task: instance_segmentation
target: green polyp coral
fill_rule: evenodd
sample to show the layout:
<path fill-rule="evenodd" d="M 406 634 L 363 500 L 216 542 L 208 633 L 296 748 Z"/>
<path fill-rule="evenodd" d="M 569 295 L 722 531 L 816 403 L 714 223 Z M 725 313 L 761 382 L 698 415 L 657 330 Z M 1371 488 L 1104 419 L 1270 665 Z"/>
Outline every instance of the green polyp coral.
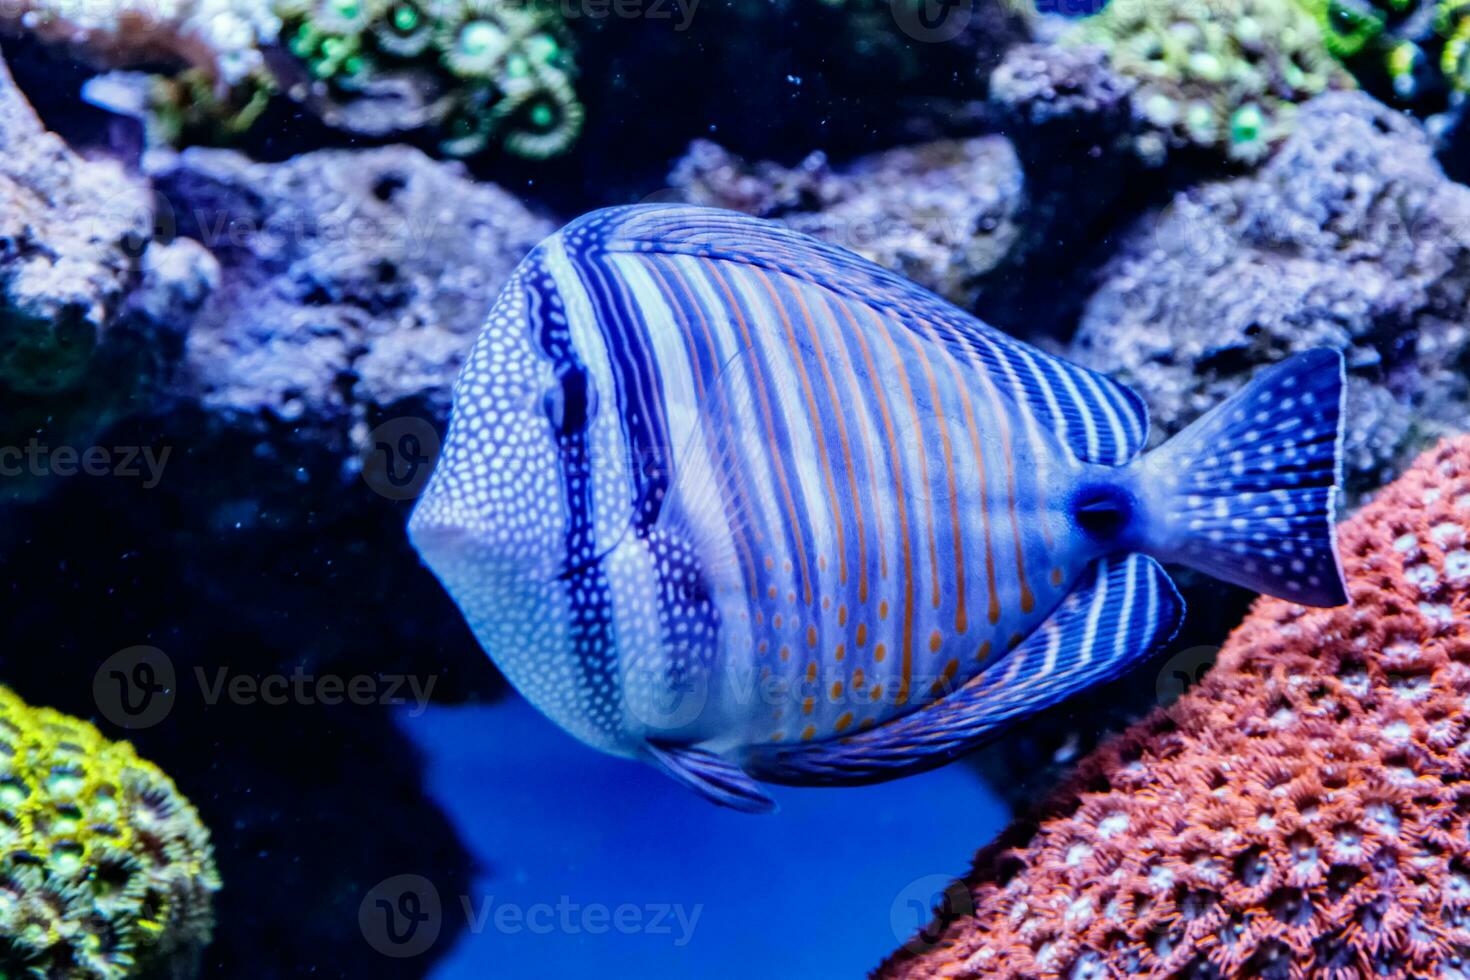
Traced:
<path fill-rule="evenodd" d="M 440 130 L 442 152 L 460 157 L 477 154 L 496 144 L 519 157 L 544 158 L 567 150 L 580 131 L 584 116 L 572 82 L 575 71 L 561 19 L 549 7 L 505 0 L 278 0 L 276 11 L 285 25 L 288 49 L 302 61 L 335 102 L 366 98 L 380 80 L 393 78 L 412 79 L 415 86 L 426 89 L 421 125 Z"/>
<path fill-rule="evenodd" d="M 466 11 L 467 16 L 459 22 L 446 25 L 442 32 L 443 61 L 446 68 L 458 77 L 472 79 L 486 77 L 503 64 L 511 53 L 513 23 L 503 24 L 485 10 Z"/>
<path fill-rule="evenodd" d="M 157 141 L 170 144 L 199 140 L 214 143 L 231 142 L 250 130 L 265 110 L 276 91 L 268 76 L 254 77 L 247 83 L 223 89 L 201 71 L 190 68 L 172 76 L 153 76 L 147 104 L 153 109 L 148 121 L 150 133 Z"/>
<path fill-rule="evenodd" d="M 102 0 L 90 5 L 70 0 L 17 0 L 0 11 L 0 26 L 82 51 L 99 68 L 116 69 L 111 88 L 93 86 L 90 97 L 119 111 L 144 117 L 151 137 L 165 143 L 230 143 L 250 130 L 276 96 L 286 94 L 333 126 L 379 139 L 414 134 L 440 139 L 444 151 L 465 156 L 498 147 L 517 155 L 541 158 L 569 149 L 581 130 L 584 115 L 573 85 L 576 71 L 565 22 L 550 0 L 168 0 Z M 274 57 L 279 47 L 297 59 Z"/>
<path fill-rule="evenodd" d="M 1459 7 L 1459 20 L 1452 30 L 1446 30 L 1447 41 L 1441 59 L 1440 67 L 1446 81 L 1454 92 L 1461 93 L 1470 92 L 1470 5 Z"/>
<path fill-rule="evenodd" d="M 1354 58 L 1383 34 L 1386 19 L 1368 3 L 1357 0 L 1329 0 L 1322 3 L 1308 2 L 1318 14 L 1324 40 L 1332 54 L 1341 59 Z"/>
<path fill-rule="evenodd" d="M 30 707 L 8 689 L 0 686 L 0 977 L 57 980 L 118 980 L 148 976 L 187 976 L 212 933 L 212 896 L 220 886 L 207 833 L 196 812 L 164 773 L 136 755 L 130 743 L 106 741 L 92 725 L 49 709 Z"/>
<path fill-rule="evenodd" d="M 410 0 L 401 0 L 390 5 L 381 18 L 375 24 L 373 30 L 375 41 L 384 51 L 398 58 L 412 59 L 422 55 L 434 41 L 436 19 L 427 8 Z"/>
<path fill-rule="evenodd" d="M 561 75 L 547 78 L 513 80 L 504 98 L 494 108 L 491 118 L 491 131 L 503 133 L 502 142 L 507 150 L 520 156 L 531 158 L 546 158 L 561 152 L 566 145 L 568 131 L 576 132 L 582 124 L 582 110 L 576 99 L 569 80 Z"/>
<path fill-rule="evenodd" d="M 314 78 L 328 81 L 343 75 L 352 76 L 362 72 L 363 62 L 360 42 L 358 36 L 330 33 L 314 23 L 306 22 L 297 27 L 289 43 L 289 50 L 307 64 Z"/>
<path fill-rule="evenodd" d="M 356 36 L 368 29 L 381 14 L 380 4 L 371 0 L 323 0 L 314 6 L 313 13 L 314 28 L 330 35 Z"/>
<path fill-rule="evenodd" d="M 1370 90 L 1401 105 L 1430 112 L 1438 111 L 1470 91 L 1470 0 L 1301 0 L 1318 22 L 1330 51 Z"/>
<path fill-rule="evenodd" d="M 1351 84 L 1329 53 L 1314 18 L 1291 0 L 1113 0 L 1102 12 L 1078 22 L 1067 34 L 1067 41 L 1104 47 L 1115 70 L 1137 81 L 1136 104 L 1150 125 L 1166 135 L 1171 144 L 1199 146 L 1221 151 L 1233 160 L 1248 162 L 1258 159 L 1290 132 L 1297 105 L 1328 89 Z"/>

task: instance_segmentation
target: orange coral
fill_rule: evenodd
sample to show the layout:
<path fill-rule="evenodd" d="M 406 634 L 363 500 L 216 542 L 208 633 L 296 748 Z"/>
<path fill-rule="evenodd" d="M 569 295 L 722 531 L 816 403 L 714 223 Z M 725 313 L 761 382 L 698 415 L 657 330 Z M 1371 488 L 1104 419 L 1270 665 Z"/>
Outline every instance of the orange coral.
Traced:
<path fill-rule="evenodd" d="M 884 977 L 1387 977 L 1470 977 L 1470 524 L 1470 437 L 1445 442 L 1342 527 L 1340 542 L 1353 605 L 1316 611 L 1278 600 L 1262 600 L 1228 641 L 1206 679 L 1167 710 L 1160 710 L 1095 752 L 1031 820 L 980 852 L 957 907 L 880 968 Z"/>

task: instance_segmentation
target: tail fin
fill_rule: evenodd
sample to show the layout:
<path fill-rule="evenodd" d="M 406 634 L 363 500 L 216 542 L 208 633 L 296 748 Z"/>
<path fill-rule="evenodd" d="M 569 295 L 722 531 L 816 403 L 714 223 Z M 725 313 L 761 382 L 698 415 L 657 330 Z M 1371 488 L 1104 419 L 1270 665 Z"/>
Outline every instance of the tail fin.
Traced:
<path fill-rule="evenodd" d="M 1136 491 L 1145 504 L 1144 550 L 1163 560 L 1176 561 L 1233 583 L 1307 605 L 1330 606 L 1346 603 L 1346 592 L 1336 548 L 1334 521 L 1341 477 L 1344 364 L 1339 351 L 1314 348 L 1260 372 L 1243 390 L 1196 421 L 1138 463 Z"/>

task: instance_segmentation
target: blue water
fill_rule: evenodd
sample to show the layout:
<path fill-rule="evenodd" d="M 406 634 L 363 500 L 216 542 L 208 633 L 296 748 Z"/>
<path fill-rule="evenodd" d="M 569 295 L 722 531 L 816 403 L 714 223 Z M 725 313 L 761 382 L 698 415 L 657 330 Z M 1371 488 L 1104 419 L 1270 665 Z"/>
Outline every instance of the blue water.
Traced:
<path fill-rule="evenodd" d="M 582 746 L 517 698 L 491 707 L 435 708 L 400 723 L 428 757 L 427 786 L 486 869 L 469 897 L 443 896 L 444 915 L 480 919 L 438 963 L 435 980 L 562 977 L 590 974 L 650 977 L 862 977 L 928 918 L 927 909 L 950 880 L 964 873 L 973 850 L 1000 830 L 1004 810 L 970 768 L 960 765 L 880 786 L 830 790 L 772 789 L 781 810 L 773 816 L 748 816 L 713 807 L 644 765 L 607 757 Z"/>

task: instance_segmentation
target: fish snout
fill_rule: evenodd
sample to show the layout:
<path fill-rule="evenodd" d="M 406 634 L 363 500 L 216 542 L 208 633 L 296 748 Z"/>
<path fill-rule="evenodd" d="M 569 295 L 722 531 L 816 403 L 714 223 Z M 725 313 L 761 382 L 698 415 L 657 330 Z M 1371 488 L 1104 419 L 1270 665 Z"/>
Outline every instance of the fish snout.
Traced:
<path fill-rule="evenodd" d="M 430 566 L 450 558 L 463 558 L 475 550 L 477 542 L 481 536 L 477 533 L 476 523 L 471 515 L 432 496 L 426 496 L 415 509 L 409 521 L 407 529 L 410 540 L 415 548 Z"/>
<path fill-rule="evenodd" d="M 463 524 L 436 517 L 422 516 L 422 512 L 416 512 L 409 521 L 408 530 L 410 539 L 417 550 L 426 556 L 441 552 L 463 542 L 470 535 Z"/>
<path fill-rule="evenodd" d="M 529 533 L 529 528 L 514 524 L 506 525 L 448 495 L 439 496 L 431 493 L 422 500 L 408 521 L 407 531 L 411 543 L 422 559 L 441 579 L 503 577 L 512 577 L 528 581 L 550 581 L 561 569 L 561 553 L 556 546 L 559 542 L 553 537 Z"/>

